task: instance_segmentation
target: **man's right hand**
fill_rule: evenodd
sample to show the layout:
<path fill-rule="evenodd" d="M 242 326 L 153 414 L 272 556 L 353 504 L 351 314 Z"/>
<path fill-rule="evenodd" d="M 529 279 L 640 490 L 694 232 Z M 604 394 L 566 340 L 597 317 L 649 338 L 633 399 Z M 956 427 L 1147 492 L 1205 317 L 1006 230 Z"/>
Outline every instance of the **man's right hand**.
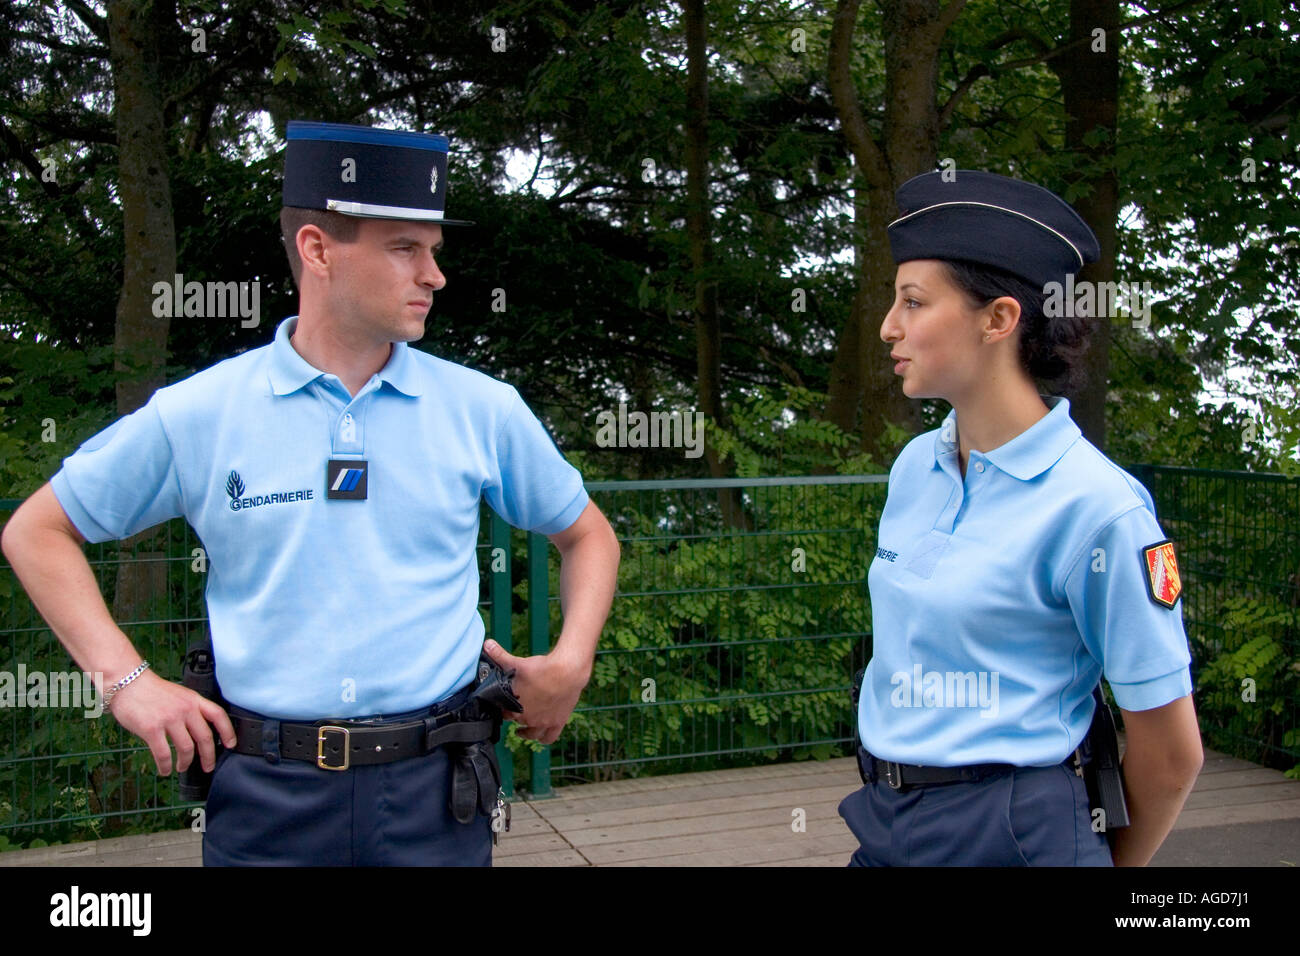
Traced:
<path fill-rule="evenodd" d="M 81 546 L 85 540 L 63 509 L 48 482 L 17 508 L 0 533 L 0 546 L 34 604 L 79 667 L 86 672 L 102 674 L 107 685 L 128 675 L 141 658 L 121 629 L 114 623 Z M 204 770 L 215 768 L 215 747 L 209 722 L 216 727 L 227 747 L 235 747 L 236 734 L 223 708 L 183 686 L 166 681 L 147 670 L 115 695 L 111 712 L 122 726 L 143 739 L 151 750 L 160 775 L 170 775 L 173 763 L 168 740 L 176 749 L 178 770 L 188 769 L 197 751 Z"/>
<path fill-rule="evenodd" d="M 225 746 L 232 750 L 238 741 L 228 714 L 218 704 L 179 684 L 165 680 L 146 670 L 142 675 L 115 694 L 110 712 L 124 728 L 141 738 L 149 747 L 160 775 L 167 776 L 172 773 L 172 758 L 169 743 L 176 749 L 176 770 L 183 771 L 189 767 L 197 752 L 204 771 L 214 770 L 216 762 L 215 743 L 209 723 L 216 728 Z"/>

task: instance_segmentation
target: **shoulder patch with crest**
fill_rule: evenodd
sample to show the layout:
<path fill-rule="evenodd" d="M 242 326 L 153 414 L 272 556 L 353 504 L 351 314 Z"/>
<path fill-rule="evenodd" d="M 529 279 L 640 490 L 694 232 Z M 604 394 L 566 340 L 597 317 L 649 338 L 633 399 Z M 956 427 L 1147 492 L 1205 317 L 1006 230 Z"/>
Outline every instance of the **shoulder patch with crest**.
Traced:
<path fill-rule="evenodd" d="M 1172 541 L 1167 539 L 1142 548 L 1143 567 L 1149 596 L 1156 603 L 1165 608 L 1173 608 L 1182 593 L 1182 584 Z"/>

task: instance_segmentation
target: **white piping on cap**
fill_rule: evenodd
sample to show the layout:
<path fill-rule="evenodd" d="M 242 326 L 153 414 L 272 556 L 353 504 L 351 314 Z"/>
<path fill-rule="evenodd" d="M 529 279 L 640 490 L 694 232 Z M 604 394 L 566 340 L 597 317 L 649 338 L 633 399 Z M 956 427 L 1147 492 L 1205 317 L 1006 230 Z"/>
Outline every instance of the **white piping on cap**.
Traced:
<path fill-rule="evenodd" d="M 901 217 L 888 224 L 887 229 L 910 218 L 941 207 L 958 205 L 969 206 L 976 206 L 995 209 L 1012 214 L 1033 223 L 1050 232 L 1070 247 L 1078 259 L 1081 269 L 1085 264 L 1084 259 L 1077 247 L 1067 238 L 1055 229 L 1040 221 L 1015 210 L 993 204 L 970 201 L 951 201 L 928 206 Z"/>

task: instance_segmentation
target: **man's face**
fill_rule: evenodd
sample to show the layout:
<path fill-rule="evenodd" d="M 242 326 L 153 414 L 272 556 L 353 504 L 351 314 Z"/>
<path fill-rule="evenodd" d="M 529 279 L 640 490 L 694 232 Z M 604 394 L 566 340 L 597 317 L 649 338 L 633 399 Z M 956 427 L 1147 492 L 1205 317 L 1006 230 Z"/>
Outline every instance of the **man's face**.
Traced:
<path fill-rule="evenodd" d="M 345 328 L 354 334 L 378 341 L 416 341 L 423 337 L 433 292 L 443 288 L 447 282 L 433 258 L 443 246 L 441 224 L 378 219 L 365 219 L 360 224 L 357 240 L 351 243 L 332 243 L 329 288 L 331 310 Z"/>

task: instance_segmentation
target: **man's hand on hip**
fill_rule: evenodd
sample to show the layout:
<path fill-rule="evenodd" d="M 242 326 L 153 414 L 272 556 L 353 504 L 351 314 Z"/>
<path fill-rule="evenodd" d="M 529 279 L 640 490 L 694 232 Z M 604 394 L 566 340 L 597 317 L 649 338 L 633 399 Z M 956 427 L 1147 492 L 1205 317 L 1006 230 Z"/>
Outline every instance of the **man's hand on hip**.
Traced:
<path fill-rule="evenodd" d="M 526 657 L 515 657 L 490 639 L 484 643 L 485 652 L 504 670 L 516 670 L 513 685 L 515 695 L 524 708 L 522 713 L 504 712 L 505 718 L 516 721 L 518 736 L 549 744 L 556 740 L 567 723 L 590 676 L 591 662 L 575 661 L 555 651 L 545 655 Z"/>
<path fill-rule="evenodd" d="M 189 767 L 197 752 L 202 767 L 209 772 L 215 768 L 216 755 L 211 723 L 217 730 L 226 747 L 233 749 L 237 741 L 233 726 L 226 712 L 216 703 L 181 685 L 167 681 L 149 670 L 115 695 L 110 711 L 122 726 L 142 739 L 149 747 L 160 775 L 167 776 L 172 772 L 172 758 L 168 741 L 176 750 L 176 770 L 183 771 Z"/>

